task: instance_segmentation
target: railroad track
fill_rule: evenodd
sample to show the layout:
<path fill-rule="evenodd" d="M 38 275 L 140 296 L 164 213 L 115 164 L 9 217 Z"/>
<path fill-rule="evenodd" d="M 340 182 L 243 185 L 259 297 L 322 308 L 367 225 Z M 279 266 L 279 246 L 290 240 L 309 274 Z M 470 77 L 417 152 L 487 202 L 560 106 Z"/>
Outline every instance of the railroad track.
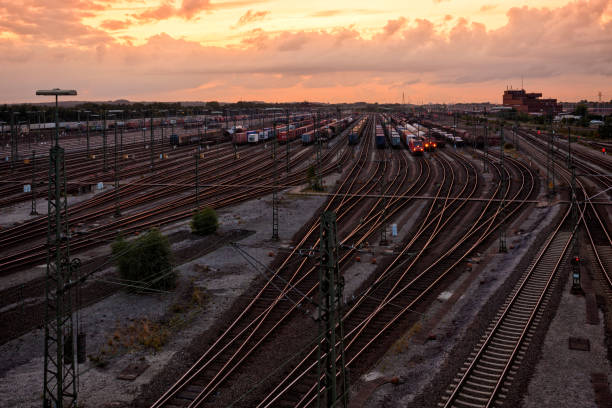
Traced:
<path fill-rule="evenodd" d="M 387 268 L 376 275 L 381 277 L 359 299 L 356 304 L 350 304 L 344 318 L 346 360 L 352 374 L 362 372 L 367 364 L 359 365 L 368 349 L 379 347 L 383 353 L 389 345 L 390 340 L 385 334 L 399 325 L 403 316 L 410 313 L 435 287 L 459 265 L 462 260 L 490 235 L 493 230 L 492 222 L 501 212 L 493 210 L 494 216 L 486 210 L 492 206 L 486 205 L 480 216 L 481 222 L 476 222 L 481 227 L 472 227 L 457 244 L 441 255 L 432 265 L 415 268 L 419 273 L 414 276 L 407 276 L 407 272 L 416 264 L 417 258 L 408 267 L 400 268 L 403 274 L 392 274 L 394 268 Z M 307 407 L 314 403 L 316 396 L 316 348 L 312 348 L 307 356 L 261 401 L 255 406 L 259 407 L 284 406 Z M 530 197 L 534 186 L 527 181 L 524 189 L 519 189 L 524 198 Z M 517 206 L 506 214 L 507 219 L 521 207 Z M 444 225 L 440 225 L 438 231 L 443 230 Z M 519 191 L 512 197 L 517 199 Z M 486 226 L 478 235 L 477 231 Z M 430 222 L 435 222 L 434 216 Z"/>
<path fill-rule="evenodd" d="M 478 344 L 447 391 L 447 395 L 438 405 L 445 407 L 491 407 L 500 405 L 506 397 L 506 393 L 532 336 L 550 297 L 551 290 L 561 266 L 565 263 L 573 232 L 561 230 L 569 214 L 568 210 L 563 220 L 551 235 L 509 296 Z"/>
<path fill-rule="evenodd" d="M 91 247 L 106 240 L 112 240 L 119 228 L 125 233 L 136 232 L 190 216 L 195 205 L 195 195 L 192 191 L 195 179 L 191 170 L 187 169 L 182 172 L 188 178 L 183 182 L 173 179 L 177 174 L 165 176 L 175 181 L 176 187 L 159 186 L 155 183 L 157 193 L 149 189 L 132 200 L 122 197 L 121 210 L 133 207 L 132 214 L 89 229 L 87 235 L 74 238 L 71 243 L 71 249 L 77 250 Z M 219 180 L 219 173 L 214 173 L 214 163 L 209 166 L 209 177 L 201 180 L 200 184 L 227 184 L 220 186 L 205 187 L 201 192 L 201 203 L 217 208 L 235 203 L 271 192 L 273 188 L 270 181 L 272 173 L 267 150 L 262 149 L 247 160 L 236 162 L 232 160 L 227 166 L 221 166 L 228 177 L 223 180 Z M 77 204 L 69 209 L 72 223 L 80 223 L 91 222 L 97 218 L 110 216 L 114 210 L 114 191 L 110 191 L 86 203 Z M 43 260 L 46 252 L 46 244 L 41 242 L 37 247 L 29 241 L 28 248 L 5 255 L 0 261 L 0 271 L 9 272 Z M 45 217 L 0 232 L 0 241 L 10 245 L 36 236 L 41 237 L 45 228 Z M 296 185 L 304 182 L 304 177 L 298 166 L 308 160 L 306 153 L 311 149 L 302 149 L 291 158 L 292 173 L 280 179 L 280 183 Z M 335 171 L 338 165 L 350 160 L 345 150 L 338 163 L 333 161 L 336 154 L 345 147 L 340 139 L 331 150 L 326 151 L 322 158 L 325 164 L 322 170 L 324 175 Z M 121 187 L 120 196 L 127 191 L 138 192 L 140 181 Z M 168 196 L 178 197 L 149 208 L 152 198 L 160 199 Z M 245 178 L 236 169 L 248 170 L 250 175 Z M 73 216 L 75 211 L 82 211 L 77 217 Z M 102 205 L 102 209 L 92 209 L 97 205 Z M 239 191 L 236 187 L 240 185 L 246 186 Z"/>
<path fill-rule="evenodd" d="M 469 357 L 437 406 L 444 407 L 486 407 L 503 406 L 510 388 L 535 331 L 546 308 L 560 270 L 566 265 L 573 236 L 581 223 L 584 227 L 591 244 L 590 250 L 606 278 L 609 286 L 609 278 L 603 258 L 598 254 L 598 247 L 594 241 L 593 235 L 609 247 L 610 240 L 605 227 L 590 200 L 583 200 L 588 196 L 585 186 L 578 180 L 579 191 L 582 195 L 581 222 L 577 224 L 570 217 L 572 209 L 570 205 L 562 220 L 554 230 L 511 292 Z M 569 171 L 564 171 L 561 176 L 569 186 Z M 536 153 L 537 159 L 544 160 L 545 156 L 541 153 Z M 592 210 L 593 217 L 584 216 L 587 210 Z M 538 144 L 533 138 L 529 138 L 531 143 Z M 590 226 L 586 219 L 591 219 Z M 591 233 L 596 228 L 597 233 Z"/>
<path fill-rule="evenodd" d="M 305 298 L 312 298 L 317 285 L 316 268 L 306 259 L 299 261 L 299 266 L 280 282 L 283 288 L 281 294 L 268 282 L 258 294 L 258 299 L 273 298 L 274 302 L 265 302 L 260 306 L 261 301 L 252 301 L 231 325 L 211 346 L 193 367 L 165 394 L 153 406 L 196 405 L 206 401 L 233 372 L 243 365 L 245 361 L 276 329 L 298 309 L 297 305 L 306 303 Z M 357 174 L 364 169 L 373 139 L 371 135 L 372 126 L 360 152 L 360 156 L 350 173 L 327 204 L 327 208 L 335 208 L 338 213 L 338 219 L 342 220 L 364 199 L 362 193 L 367 193 L 376 187 L 375 177 L 384 167 L 384 162 L 376 162 L 376 170 L 368 172 L 367 182 L 358 188 L 355 184 Z M 296 245 L 296 249 L 316 246 L 318 239 L 313 239 L 318 230 L 318 220 L 309 230 L 305 237 Z M 295 254 L 295 249 L 291 255 L 275 267 L 275 275 L 284 271 L 284 267 Z M 280 303 L 280 299 L 290 294 L 295 300 L 292 304 Z M 296 288 L 305 296 L 301 299 L 291 291 Z M 246 318 L 248 309 L 251 315 L 255 312 L 255 317 Z M 347 194 L 356 190 L 361 193 L 357 195 Z M 379 225 L 367 228 L 373 232 Z M 239 321 L 244 323 L 235 324 Z"/>

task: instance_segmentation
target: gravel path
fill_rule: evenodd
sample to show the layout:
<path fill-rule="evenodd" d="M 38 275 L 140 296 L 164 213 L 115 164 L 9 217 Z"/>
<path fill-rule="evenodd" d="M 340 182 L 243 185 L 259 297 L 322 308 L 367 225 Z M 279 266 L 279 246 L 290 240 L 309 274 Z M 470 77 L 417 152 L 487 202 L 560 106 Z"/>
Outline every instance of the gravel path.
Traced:
<path fill-rule="evenodd" d="M 591 373 L 600 372 L 608 375 L 608 380 L 612 383 L 612 371 L 607 358 L 603 322 L 603 313 L 599 310 L 600 324 L 592 325 L 586 323 L 586 308 L 584 296 L 577 296 L 570 293 L 571 279 L 567 279 L 556 315 L 550 325 L 543 344 L 540 358 L 523 400 L 524 408 L 556 407 L 563 408 L 596 407 L 594 390 L 591 381 Z M 590 351 L 569 350 L 568 345 L 569 336 L 585 338 L 590 341 Z"/>

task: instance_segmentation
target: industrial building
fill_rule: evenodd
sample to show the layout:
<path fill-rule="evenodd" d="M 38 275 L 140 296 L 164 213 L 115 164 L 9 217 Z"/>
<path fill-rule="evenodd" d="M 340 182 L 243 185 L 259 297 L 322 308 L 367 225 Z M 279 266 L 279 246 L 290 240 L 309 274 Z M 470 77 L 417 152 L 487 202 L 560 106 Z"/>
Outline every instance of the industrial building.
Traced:
<path fill-rule="evenodd" d="M 509 89 L 503 92 L 503 105 L 514 108 L 518 111 L 529 114 L 556 114 L 561 112 L 562 108 L 556 99 L 541 99 L 543 93 L 527 93 L 524 89 L 518 90 Z"/>

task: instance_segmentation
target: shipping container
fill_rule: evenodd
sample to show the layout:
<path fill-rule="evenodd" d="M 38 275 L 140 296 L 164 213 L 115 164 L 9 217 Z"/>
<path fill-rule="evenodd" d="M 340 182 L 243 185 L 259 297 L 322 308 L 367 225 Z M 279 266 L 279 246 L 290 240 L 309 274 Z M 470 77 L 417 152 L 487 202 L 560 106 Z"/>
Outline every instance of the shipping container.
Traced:
<path fill-rule="evenodd" d="M 259 133 L 256 131 L 251 131 L 247 132 L 247 139 L 249 144 L 255 144 L 259 142 Z"/>
<path fill-rule="evenodd" d="M 240 133 L 234 133 L 232 136 L 232 143 L 237 145 L 246 144 L 248 143 L 247 134 L 246 132 L 242 132 Z"/>
<path fill-rule="evenodd" d="M 301 136 L 302 144 L 305 145 L 309 145 L 313 143 L 314 141 L 313 133 L 303 133 Z"/>

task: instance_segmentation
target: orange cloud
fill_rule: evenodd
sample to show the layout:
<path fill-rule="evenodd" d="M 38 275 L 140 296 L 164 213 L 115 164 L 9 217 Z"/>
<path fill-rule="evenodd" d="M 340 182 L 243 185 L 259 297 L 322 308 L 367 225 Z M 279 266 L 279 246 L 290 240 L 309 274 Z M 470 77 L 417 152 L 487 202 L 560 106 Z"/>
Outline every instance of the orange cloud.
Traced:
<path fill-rule="evenodd" d="M 111 31 L 122 30 L 127 28 L 133 23 L 129 20 L 123 20 L 125 21 L 117 20 L 104 20 L 100 25 L 100 27 Z"/>
<path fill-rule="evenodd" d="M 442 27 L 427 19 L 398 17 L 377 28 L 373 37 L 362 36 L 356 27 L 337 27 L 324 30 L 270 32 L 257 28 L 242 34 L 241 43 L 230 47 L 212 47 L 163 33 L 151 36 L 144 44 L 133 45 L 129 34 L 119 43 L 103 31 L 78 24 L 78 12 L 66 7 L 60 12 L 77 17 L 75 21 L 45 31 L 28 17 L 15 16 L 16 29 L 40 34 L 45 41 L 38 40 L 37 34 L 22 35 L 19 42 L 0 37 L 0 52 L 3 57 L 3 75 L 0 80 L 4 100 L 33 100 L 32 90 L 50 85 L 72 87 L 93 99 L 125 98 L 132 99 L 194 99 L 211 100 L 263 99 L 271 101 L 315 99 L 326 101 L 366 100 L 371 101 L 398 101 L 403 90 L 412 101 L 486 100 L 499 101 L 501 92 L 512 80 L 524 76 L 528 89 L 541 90 L 547 95 L 575 99 L 594 94 L 594 88 L 608 95 L 612 93 L 612 22 L 603 20 L 609 9 L 610 1 L 594 0 L 573 2 L 558 8 L 514 7 L 507 12 L 507 24 L 490 31 L 481 23 L 459 18 Z M 62 43 L 60 29 L 67 29 L 84 37 Z M 0 29 L 13 29 L 4 17 L 0 17 Z M 72 6 L 78 4 L 73 0 L 65 0 Z"/>

